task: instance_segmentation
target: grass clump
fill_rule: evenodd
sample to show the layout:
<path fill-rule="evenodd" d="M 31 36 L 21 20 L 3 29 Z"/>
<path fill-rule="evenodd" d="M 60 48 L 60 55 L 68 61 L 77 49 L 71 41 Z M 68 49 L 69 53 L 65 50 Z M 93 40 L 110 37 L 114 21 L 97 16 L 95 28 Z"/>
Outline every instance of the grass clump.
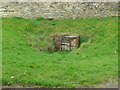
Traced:
<path fill-rule="evenodd" d="M 44 20 L 46 19 L 44 17 L 40 17 L 35 20 L 39 21 Z"/>

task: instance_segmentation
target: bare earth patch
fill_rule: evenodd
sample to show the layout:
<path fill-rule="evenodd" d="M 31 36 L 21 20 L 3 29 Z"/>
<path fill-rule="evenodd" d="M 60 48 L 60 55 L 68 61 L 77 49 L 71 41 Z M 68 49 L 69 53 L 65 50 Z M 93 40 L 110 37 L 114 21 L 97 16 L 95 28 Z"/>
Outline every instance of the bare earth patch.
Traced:
<path fill-rule="evenodd" d="M 104 82 L 101 84 L 97 86 L 94 87 L 97 88 L 118 88 L 118 81 L 119 80 L 116 79 L 112 80 Z M 38 86 L 34 86 L 30 85 L 32 86 L 26 86 L 16 85 L 14 86 L 2 86 L 2 88 L 41 88 Z M 81 87 L 84 88 L 86 87 Z"/>
<path fill-rule="evenodd" d="M 100 88 L 118 88 L 118 79 L 116 79 L 112 80 L 114 79 L 104 82 L 96 87 Z"/>

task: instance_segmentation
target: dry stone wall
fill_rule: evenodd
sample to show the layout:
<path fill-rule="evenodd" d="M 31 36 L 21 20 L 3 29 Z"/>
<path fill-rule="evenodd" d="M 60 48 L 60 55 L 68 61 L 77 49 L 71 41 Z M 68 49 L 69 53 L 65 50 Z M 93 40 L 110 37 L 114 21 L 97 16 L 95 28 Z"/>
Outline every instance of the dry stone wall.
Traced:
<path fill-rule="evenodd" d="M 0 9 L 0 13 L 2 13 L 2 17 L 16 17 L 31 18 L 36 19 L 34 18 L 43 17 L 49 19 L 49 18 L 58 19 L 64 19 L 73 18 L 71 19 L 80 18 L 89 18 L 98 17 L 102 17 L 117 16 L 118 14 L 118 4 L 114 2 L 2 2 L 1 5 Z"/>

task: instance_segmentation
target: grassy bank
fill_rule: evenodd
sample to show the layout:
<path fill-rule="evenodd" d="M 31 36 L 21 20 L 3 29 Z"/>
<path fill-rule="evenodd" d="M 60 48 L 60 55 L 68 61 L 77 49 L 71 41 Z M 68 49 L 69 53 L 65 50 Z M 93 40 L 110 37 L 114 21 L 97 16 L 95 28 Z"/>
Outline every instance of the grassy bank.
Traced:
<path fill-rule="evenodd" d="M 117 17 L 111 17 L 109 18 L 100 18 L 88 19 L 66 20 L 55 20 L 53 21 L 41 19 L 33 20 L 18 18 L 3 18 L 2 21 L 2 31 L 3 45 L 2 49 L 3 51 L 2 55 L 3 59 L 2 63 L 3 67 L 2 73 L 3 77 L 2 76 L 3 85 L 12 86 L 10 85 L 16 86 L 16 85 L 44 87 L 91 87 L 96 86 L 102 83 L 103 82 L 111 80 L 117 78 L 118 72 L 118 28 Z M 82 40 L 82 44 L 80 48 L 72 51 L 70 52 L 56 52 L 50 53 L 46 51 L 41 51 L 40 52 L 41 48 L 47 47 L 50 43 L 48 42 L 52 39 L 50 39 L 51 36 L 60 33 L 68 33 L 74 35 L 80 35 Z"/>

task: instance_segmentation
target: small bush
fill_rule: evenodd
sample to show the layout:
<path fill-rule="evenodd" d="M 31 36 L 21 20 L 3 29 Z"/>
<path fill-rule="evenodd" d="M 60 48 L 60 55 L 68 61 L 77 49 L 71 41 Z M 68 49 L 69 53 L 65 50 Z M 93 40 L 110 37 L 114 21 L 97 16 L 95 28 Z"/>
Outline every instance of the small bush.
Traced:
<path fill-rule="evenodd" d="M 44 17 L 40 17 L 35 20 L 39 21 L 44 20 L 46 19 Z"/>

